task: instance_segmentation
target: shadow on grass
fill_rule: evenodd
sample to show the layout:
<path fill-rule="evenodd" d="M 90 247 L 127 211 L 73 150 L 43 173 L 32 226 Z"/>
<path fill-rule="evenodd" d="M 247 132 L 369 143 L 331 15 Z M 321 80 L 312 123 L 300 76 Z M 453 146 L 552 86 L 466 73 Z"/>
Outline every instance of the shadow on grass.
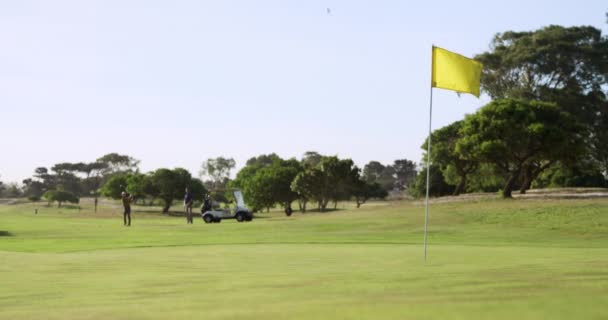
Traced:
<path fill-rule="evenodd" d="M 0 230 L 0 237 L 13 236 L 14 236 L 13 234 L 7 231 Z"/>

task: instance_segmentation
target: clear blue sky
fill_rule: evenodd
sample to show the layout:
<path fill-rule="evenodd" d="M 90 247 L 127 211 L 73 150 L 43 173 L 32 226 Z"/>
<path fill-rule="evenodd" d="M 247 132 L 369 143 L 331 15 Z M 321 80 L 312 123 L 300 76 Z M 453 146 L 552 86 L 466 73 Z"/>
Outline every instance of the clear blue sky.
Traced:
<path fill-rule="evenodd" d="M 35 167 L 64 162 L 92 161 L 105 153 L 117 152 L 139 158 L 144 172 L 160 167 L 183 167 L 196 174 L 203 159 L 221 155 L 235 158 L 239 167 L 252 155 L 275 152 L 284 157 L 299 157 L 309 150 L 351 158 L 360 166 L 373 159 L 388 163 L 400 157 L 420 162 L 422 142 L 427 134 L 431 44 L 471 56 L 486 50 L 494 33 L 510 30 L 531 30 L 550 25 L 593 25 L 606 31 L 605 15 L 608 5 L 605 1 L 349 1 L 32 1 L 0 1 L 0 180 L 19 181 L 31 175 Z M 471 113 L 488 101 L 435 89 L 433 128 L 438 128 Z"/>

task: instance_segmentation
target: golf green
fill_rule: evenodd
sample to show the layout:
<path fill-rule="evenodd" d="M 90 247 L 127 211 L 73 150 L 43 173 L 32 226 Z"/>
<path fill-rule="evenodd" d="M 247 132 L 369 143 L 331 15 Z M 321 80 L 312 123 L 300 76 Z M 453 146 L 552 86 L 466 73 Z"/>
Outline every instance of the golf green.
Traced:
<path fill-rule="evenodd" d="M 608 199 L 589 200 L 498 200 L 437 204 L 431 206 L 428 260 L 424 265 L 422 244 L 424 208 L 416 203 L 372 203 L 359 209 L 346 205 L 342 210 L 326 213 L 295 213 L 290 219 L 272 211 L 248 223 L 225 221 L 219 224 L 204 224 L 199 217 L 193 225 L 187 225 L 184 219 L 156 214 L 149 208 L 135 208 L 132 227 L 123 227 L 119 209 L 108 206 L 95 215 L 85 204 L 82 209 L 41 207 L 36 216 L 33 204 L 0 206 L 0 319 L 159 319 L 176 318 L 236 319 L 608 319 Z"/>

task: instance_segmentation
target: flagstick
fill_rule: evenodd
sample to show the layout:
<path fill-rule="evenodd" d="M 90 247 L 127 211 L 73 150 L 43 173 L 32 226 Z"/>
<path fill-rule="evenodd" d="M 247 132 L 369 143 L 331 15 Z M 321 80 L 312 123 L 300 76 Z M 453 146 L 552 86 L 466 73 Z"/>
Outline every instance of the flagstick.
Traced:
<path fill-rule="evenodd" d="M 430 96 L 429 123 L 429 133 L 427 143 L 427 166 L 426 189 L 425 212 L 424 239 L 424 262 L 426 265 L 427 257 L 427 240 L 428 218 L 428 209 L 430 181 L 430 174 L 431 140 L 432 116 L 433 87 L 431 83 Z"/>

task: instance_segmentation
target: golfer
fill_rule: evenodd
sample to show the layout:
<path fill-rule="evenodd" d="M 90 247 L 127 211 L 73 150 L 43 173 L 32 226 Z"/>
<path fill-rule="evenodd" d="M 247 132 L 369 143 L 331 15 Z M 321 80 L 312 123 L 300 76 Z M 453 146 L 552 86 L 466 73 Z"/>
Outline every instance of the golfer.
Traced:
<path fill-rule="evenodd" d="M 133 196 L 124 191 L 121 194 L 122 201 L 124 209 L 123 215 L 124 223 L 125 226 L 130 226 L 131 224 L 131 209 L 130 204 L 133 199 Z"/>
<path fill-rule="evenodd" d="M 193 222 L 192 208 L 193 202 L 193 197 L 188 188 L 186 188 L 185 191 L 184 201 L 184 205 L 186 213 L 187 221 L 188 224 L 192 224 Z"/>

